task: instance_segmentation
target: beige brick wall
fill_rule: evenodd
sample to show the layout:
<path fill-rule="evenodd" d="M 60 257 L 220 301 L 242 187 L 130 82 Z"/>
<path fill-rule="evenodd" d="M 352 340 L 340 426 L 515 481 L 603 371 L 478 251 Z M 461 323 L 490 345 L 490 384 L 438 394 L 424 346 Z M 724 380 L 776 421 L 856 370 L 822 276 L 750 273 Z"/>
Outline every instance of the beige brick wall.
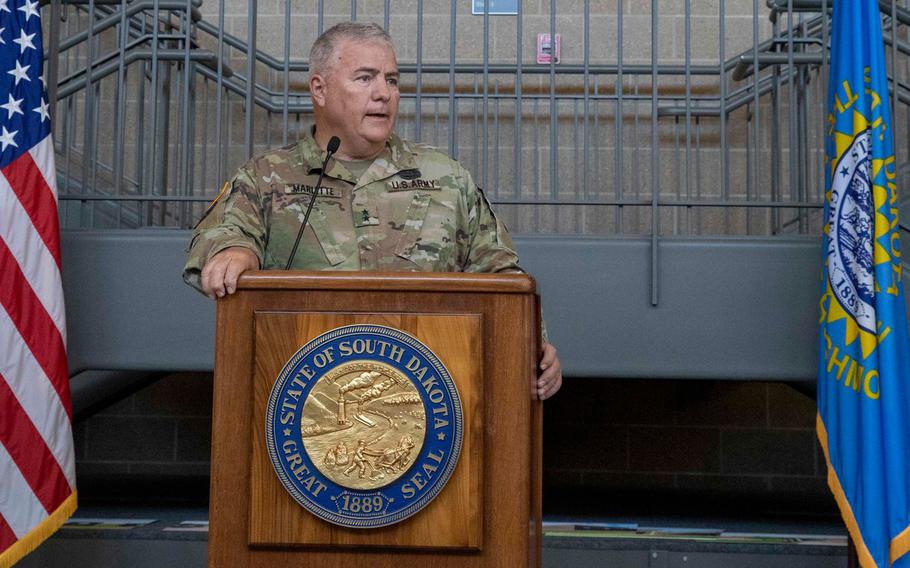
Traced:
<path fill-rule="evenodd" d="M 652 177 L 652 75 L 631 75 L 628 65 L 650 65 L 653 37 L 657 38 L 659 65 L 682 65 L 686 60 L 684 0 L 658 0 L 659 29 L 652 35 L 651 2 L 627 1 L 622 3 L 623 105 L 618 107 L 616 75 L 589 75 L 587 115 L 583 74 L 558 74 L 554 88 L 557 105 L 554 148 L 551 137 L 549 74 L 533 75 L 536 33 L 550 31 L 550 1 L 523 1 L 521 58 L 523 62 L 520 167 L 515 162 L 515 74 L 460 74 L 455 85 L 457 112 L 455 152 L 496 200 L 551 198 L 552 157 L 558 158 L 557 200 L 650 200 L 656 179 L 661 199 L 817 201 L 821 191 L 822 96 L 825 77 L 811 70 L 804 95 L 810 103 L 805 126 L 795 123 L 807 153 L 803 184 L 790 183 L 790 90 L 784 81 L 774 117 L 771 95 L 763 96 L 757 109 L 750 104 L 731 112 L 722 131 L 718 116 L 694 118 L 687 119 L 664 116 L 657 121 L 658 170 Z M 112 191 L 117 185 L 108 172 L 119 155 L 129 179 L 146 184 L 142 191 L 150 192 L 151 147 L 159 157 L 167 154 L 166 181 L 155 189 L 161 193 L 212 197 L 232 170 L 246 160 L 243 99 L 235 94 L 224 95 L 221 140 L 216 136 L 215 84 L 194 78 L 193 179 L 189 188 L 180 184 L 182 67 L 177 63 L 159 64 L 159 73 L 169 68 L 170 107 L 166 114 L 170 135 L 166 141 L 151 128 L 152 96 L 149 65 L 138 62 L 129 67 L 123 147 L 114 148 L 116 74 L 104 79 L 98 92 L 98 118 L 91 156 L 84 156 L 84 93 L 59 105 L 58 144 L 66 137 L 73 170 L 81 175 L 82 163 L 101 162 L 91 191 Z M 651 232 L 650 207 L 519 205 L 499 207 L 508 224 L 517 232 L 606 234 Z M 457 38 L 454 55 L 450 47 L 450 3 L 423 2 L 421 58 L 424 64 L 482 63 L 485 18 L 470 14 L 470 1 L 457 1 Z M 770 209 L 667 209 L 659 214 L 661 234 L 771 234 L 798 215 L 796 208 L 773 214 Z M 415 108 L 416 76 L 404 75 L 399 133 L 449 149 L 449 75 L 423 73 L 419 133 Z M 725 1 L 723 55 L 727 60 L 772 36 L 765 2 Z M 690 0 L 690 64 L 716 67 L 720 62 L 720 3 L 716 0 Z M 616 0 L 588 0 L 590 65 L 616 65 L 618 12 Z M 584 0 L 557 1 L 556 32 L 562 34 L 562 66 L 584 64 Z M 282 0 L 259 0 L 257 14 L 257 45 L 263 52 L 283 60 L 287 3 Z M 390 1 L 389 30 L 396 42 L 400 64 L 414 64 L 417 56 L 417 0 Z M 317 31 L 319 1 L 290 0 L 290 59 L 303 62 Z M 487 34 L 490 64 L 516 64 L 517 16 L 490 16 Z M 716 73 L 689 77 L 689 107 L 716 106 L 723 81 L 728 96 L 750 89 L 752 78 L 738 83 Z M 285 129 L 281 113 L 270 114 L 258 107 L 253 116 L 254 153 L 282 144 Z M 660 106 L 686 107 L 686 78 L 661 74 L 656 93 Z M 224 0 L 225 30 L 244 40 L 247 35 L 247 1 Z M 171 206 L 163 224 L 186 227 L 205 205 Z M 256 82 L 280 95 L 284 91 L 285 74 L 258 64 Z M 350 18 L 351 1 L 325 0 L 324 27 Z M 383 0 L 358 1 L 357 20 L 383 22 Z M 292 100 L 306 100 L 306 73 L 294 72 L 287 77 Z M 291 142 L 312 123 L 307 114 L 291 114 L 287 137 Z M 246 54 L 225 48 L 225 60 L 236 73 L 246 75 Z M 101 35 L 97 54 L 113 53 L 116 47 L 115 29 Z M 221 2 L 209 0 L 200 7 L 206 21 L 217 24 Z M 63 60 L 71 72 L 85 63 L 84 49 Z M 217 50 L 215 38 L 197 31 L 196 43 L 204 49 Z M 85 18 L 70 8 L 69 33 L 84 28 Z M 771 163 L 778 159 L 780 186 L 774 182 Z M 617 146 L 615 132 L 622 121 L 621 145 Z M 815 235 L 819 225 L 811 223 L 804 228 Z M 614 171 L 621 156 L 622 172 Z M 146 87 L 140 98 L 139 81 Z M 729 176 L 722 175 L 724 160 Z"/>

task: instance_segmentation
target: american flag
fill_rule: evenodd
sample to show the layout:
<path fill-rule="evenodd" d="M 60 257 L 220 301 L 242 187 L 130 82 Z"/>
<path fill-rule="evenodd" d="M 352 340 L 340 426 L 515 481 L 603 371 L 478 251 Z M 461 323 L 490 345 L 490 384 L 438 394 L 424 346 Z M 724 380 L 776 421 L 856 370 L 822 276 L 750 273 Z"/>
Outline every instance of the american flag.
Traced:
<path fill-rule="evenodd" d="M 43 70 L 42 30 L 37 0 L 0 0 L 0 205 L 0 568 L 11 566 L 53 533 L 76 508 L 75 470 L 71 424 L 71 404 L 67 371 L 65 314 L 61 282 L 61 260 L 54 155 Z"/>

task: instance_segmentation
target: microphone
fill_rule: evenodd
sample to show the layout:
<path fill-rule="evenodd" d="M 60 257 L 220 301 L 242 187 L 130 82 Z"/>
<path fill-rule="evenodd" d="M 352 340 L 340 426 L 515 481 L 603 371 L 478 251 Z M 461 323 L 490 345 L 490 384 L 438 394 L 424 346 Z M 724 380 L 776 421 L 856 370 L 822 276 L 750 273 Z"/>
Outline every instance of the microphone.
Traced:
<path fill-rule="evenodd" d="M 324 164 L 328 162 L 329 157 L 335 153 L 339 149 L 340 145 L 340 139 L 336 136 L 332 136 L 329 141 L 327 145 L 327 156 L 326 160 Z"/>
<path fill-rule="evenodd" d="M 327 154 L 322 166 L 319 177 L 311 195 L 311 199 L 306 210 L 305 215 L 286 265 L 285 270 L 289 270 L 294 259 L 301 239 L 317 197 L 329 161 L 333 155 L 340 148 L 340 139 L 336 136 L 332 136 L 327 145 Z"/>

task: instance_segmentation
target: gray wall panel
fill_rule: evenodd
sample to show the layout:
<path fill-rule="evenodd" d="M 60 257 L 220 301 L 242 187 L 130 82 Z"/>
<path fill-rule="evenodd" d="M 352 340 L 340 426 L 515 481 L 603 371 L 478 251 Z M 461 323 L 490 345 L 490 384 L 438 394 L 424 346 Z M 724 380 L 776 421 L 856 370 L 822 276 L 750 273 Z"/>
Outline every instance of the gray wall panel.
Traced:
<path fill-rule="evenodd" d="M 180 278 L 183 262 L 183 251 L 188 240 L 188 231 L 64 231 L 62 235 L 63 279 L 66 303 L 70 373 L 85 369 L 165 370 L 211 370 L 214 350 L 214 303 L 185 285 Z"/>
<path fill-rule="evenodd" d="M 658 306 L 651 306 L 650 243 L 644 239 L 550 239 L 533 237 L 519 240 L 522 263 L 538 280 L 551 339 L 558 348 L 564 365 L 572 376 L 768 379 L 809 380 L 815 376 L 816 338 L 820 261 L 818 240 L 663 239 L 659 247 Z"/>
<path fill-rule="evenodd" d="M 659 306 L 650 305 L 650 243 L 643 239 L 525 237 L 516 239 L 524 266 L 538 279 L 551 338 L 558 347 L 567 376 L 812 380 L 815 371 L 819 260 L 819 240 L 663 239 L 659 256 Z M 180 277 L 188 231 L 63 231 L 63 252 L 71 369 L 206 370 L 212 366 L 214 327 L 213 303 L 184 285 Z"/>

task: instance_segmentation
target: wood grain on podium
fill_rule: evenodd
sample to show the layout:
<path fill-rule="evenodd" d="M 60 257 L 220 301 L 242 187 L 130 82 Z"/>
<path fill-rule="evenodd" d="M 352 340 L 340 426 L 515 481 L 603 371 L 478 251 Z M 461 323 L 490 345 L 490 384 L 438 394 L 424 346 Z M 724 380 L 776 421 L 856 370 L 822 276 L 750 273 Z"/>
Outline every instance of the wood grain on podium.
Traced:
<path fill-rule="evenodd" d="M 541 407 L 534 394 L 539 335 L 537 304 L 533 280 L 523 275 L 418 275 L 370 273 L 297 273 L 256 273 L 242 276 L 238 293 L 218 301 L 209 546 L 210 567 L 260 568 L 310 566 L 322 568 L 401 568 L 426 564 L 434 568 L 500 567 L 540 566 L 540 469 Z M 465 441 L 458 467 L 446 487 L 426 508 L 400 524 L 378 529 L 339 529 L 314 517 L 294 502 L 279 483 L 263 450 L 264 409 L 269 389 L 288 358 L 310 338 L 340 324 L 369 323 L 393 326 L 418 337 L 441 358 L 457 382 L 465 416 Z M 475 342 L 468 349 L 450 344 L 447 335 L 430 332 L 444 317 L 454 318 L 452 337 Z M 464 361 L 450 360 L 449 348 L 475 354 Z M 456 515 L 436 515 L 445 505 L 464 511 Z"/>
<path fill-rule="evenodd" d="M 479 315 L 426 315 L 257 312 L 255 316 L 255 371 L 253 381 L 252 450 L 250 545 L 351 545 L 408 548 L 444 548 L 479 549 L 482 543 L 481 487 L 483 428 L 479 396 L 482 391 L 481 371 L 482 355 L 480 337 L 483 318 Z M 368 529 L 345 528 L 321 520 L 294 501 L 278 480 L 265 445 L 265 411 L 272 386 L 286 363 L 300 347 L 321 334 L 341 326 L 355 324 L 385 325 L 408 333 L 427 345 L 443 362 L 456 384 L 464 413 L 464 436 L 458 465 L 441 493 L 426 507 L 408 519 L 387 527 Z"/>

